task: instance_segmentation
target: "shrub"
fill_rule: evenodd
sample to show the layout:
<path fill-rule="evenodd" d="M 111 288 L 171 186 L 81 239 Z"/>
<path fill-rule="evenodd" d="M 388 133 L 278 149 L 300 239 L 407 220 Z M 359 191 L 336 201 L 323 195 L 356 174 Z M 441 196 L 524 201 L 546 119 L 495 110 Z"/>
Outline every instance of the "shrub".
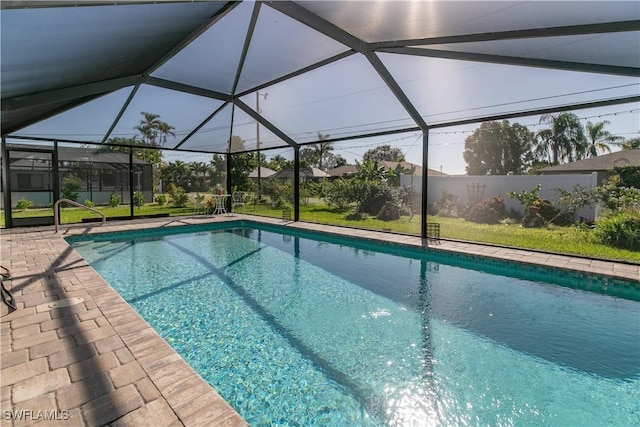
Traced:
<path fill-rule="evenodd" d="M 522 227 L 528 228 L 541 227 L 553 221 L 562 222 L 564 217 L 560 215 L 558 209 L 556 209 L 550 201 L 545 199 L 538 199 L 530 206 L 526 214 L 522 219 Z"/>
<path fill-rule="evenodd" d="M 527 192 L 524 188 L 519 194 L 513 191 L 507 193 L 507 197 L 515 199 L 521 202 L 523 206 L 525 216 L 529 212 L 529 208 L 537 201 L 541 198 L 538 195 L 538 193 L 541 189 L 541 185 L 539 184 L 531 190 Z"/>
<path fill-rule="evenodd" d="M 172 205 L 177 208 L 181 208 L 186 206 L 189 201 L 189 197 L 184 188 L 182 187 L 178 187 L 170 194 L 172 201 Z"/>
<path fill-rule="evenodd" d="M 19 210 L 24 210 L 28 209 L 32 206 L 32 202 L 25 198 L 21 198 L 23 199 L 18 200 L 16 204 L 16 208 Z"/>
<path fill-rule="evenodd" d="M 84 203 L 87 207 L 91 207 L 91 208 L 95 206 L 94 202 L 92 200 L 88 199 L 87 198 L 84 202 Z"/>
<path fill-rule="evenodd" d="M 386 203 L 393 202 L 393 196 L 390 187 L 385 183 L 370 183 L 369 190 L 366 194 L 366 196 L 362 201 L 361 208 L 362 212 L 372 215 L 377 215 Z"/>
<path fill-rule="evenodd" d="M 624 210 L 629 207 L 633 207 L 637 208 L 640 204 L 640 189 L 632 187 L 619 187 L 611 188 L 603 187 L 601 190 L 603 201 L 606 207 L 612 210 L 621 211 L 619 210 Z"/>
<path fill-rule="evenodd" d="M 138 191 L 135 191 L 134 194 L 133 200 L 135 206 L 140 207 L 145 204 L 145 198 L 142 192 Z"/>
<path fill-rule="evenodd" d="M 387 201 L 377 215 L 377 218 L 381 220 L 386 221 L 398 220 L 400 217 L 400 211 L 397 205 L 392 201 Z"/>
<path fill-rule="evenodd" d="M 480 202 L 468 210 L 463 219 L 471 222 L 487 224 L 496 224 L 505 217 L 505 208 L 504 199 L 500 197 L 493 197 Z"/>
<path fill-rule="evenodd" d="M 286 181 L 275 179 L 268 182 L 263 183 L 262 188 L 263 194 L 269 196 L 271 203 L 271 207 L 278 209 L 291 208 L 291 202 L 293 199 L 293 185 L 292 181 Z"/>
<path fill-rule="evenodd" d="M 69 199 L 76 202 L 79 195 L 78 191 L 82 186 L 82 182 L 81 178 L 74 175 L 66 175 L 62 180 L 62 185 L 61 192 L 62 198 Z"/>
<path fill-rule="evenodd" d="M 169 182 L 166 186 L 164 190 L 165 190 L 165 193 L 170 194 L 170 195 L 176 192 L 177 188 L 175 184 L 173 182 Z"/>
<path fill-rule="evenodd" d="M 435 214 L 444 217 L 459 217 L 463 209 L 460 203 L 459 198 L 448 191 L 444 189 L 440 198 L 434 205 Z"/>
<path fill-rule="evenodd" d="M 553 206 L 552 202 L 546 199 L 539 199 L 532 205 L 538 209 L 538 215 L 542 218 L 545 223 L 551 222 L 555 218 L 558 216 L 558 210 Z"/>
<path fill-rule="evenodd" d="M 593 188 L 577 184 L 573 186 L 572 190 L 567 190 L 560 188 L 551 189 L 558 197 L 556 204 L 559 208 L 558 213 L 557 212 L 558 218 L 554 218 L 554 222 L 558 224 L 574 223 L 576 214 L 579 210 L 587 206 L 593 206 L 600 198 L 597 188 Z"/>
<path fill-rule="evenodd" d="M 357 203 L 357 212 L 373 216 L 377 216 L 387 203 L 394 204 L 400 215 L 412 215 L 412 211 L 411 207 L 412 201 L 412 189 L 409 187 L 391 187 L 387 182 L 383 181 L 376 182 L 372 181 L 365 181 L 355 178 L 351 180 L 351 199 Z"/>
<path fill-rule="evenodd" d="M 162 206 L 166 204 L 167 202 L 167 198 L 165 194 L 161 193 L 156 195 L 155 196 L 154 201 L 160 206 Z"/>
<path fill-rule="evenodd" d="M 121 202 L 121 198 L 120 196 L 115 194 L 116 193 L 111 193 L 109 200 L 109 206 L 113 207 L 117 207 Z"/>
<path fill-rule="evenodd" d="M 333 181 L 330 185 L 325 188 L 324 193 L 325 191 L 324 199 L 329 206 L 335 207 L 340 210 L 344 210 L 348 208 L 352 200 L 349 191 L 350 182 L 342 178 L 341 178 Z"/>
<path fill-rule="evenodd" d="M 636 212 L 627 211 L 599 218 L 595 224 L 596 226 L 594 232 L 596 238 L 604 244 L 620 248 L 632 250 L 636 250 L 640 249 L 640 213 Z"/>

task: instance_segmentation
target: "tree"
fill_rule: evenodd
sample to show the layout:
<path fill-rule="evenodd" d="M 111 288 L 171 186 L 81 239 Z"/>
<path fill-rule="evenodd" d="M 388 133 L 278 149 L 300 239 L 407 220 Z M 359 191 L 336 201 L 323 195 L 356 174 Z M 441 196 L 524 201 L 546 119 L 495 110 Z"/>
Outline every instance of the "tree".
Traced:
<path fill-rule="evenodd" d="M 191 162 L 189 165 L 190 170 L 195 181 L 193 185 L 198 191 L 202 191 L 206 190 L 204 182 L 207 174 L 208 168 L 207 164 L 203 162 L 199 162 Z"/>
<path fill-rule="evenodd" d="M 390 185 L 396 187 L 400 186 L 401 179 L 401 175 L 410 171 L 402 166 L 402 164 L 398 163 L 395 168 L 386 170 L 386 178 Z"/>
<path fill-rule="evenodd" d="M 369 160 L 374 161 L 386 161 L 401 162 L 405 161 L 405 156 L 399 148 L 395 147 L 392 148 L 390 145 L 381 145 L 381 146 L 368 150 L 363 156 L 363 160 L 365 161 Z"/>
<path fill-rule="evenodd" d="M 214 154 L 211 161 L 209 162 L 207 170 L 211 185 L 219 184 L 222 185 L 226 182 L 226 162 L 223 156 L 216 154 Z"/>
<path fill-rule="evenodd" d="M 588 151 L 588 144 L 580 120 L 575 114 L 566 112 L 558 114 L 548 114 L 542 115 L 539 122 L 549 125 L 549 128 L 541 130 L 537 134 L 536 154 L 540 157 L 547 158 L 552 165 L 557 165 L 561 161 L 566 161 L 570 162 L 584 158 Z"/>
<path fill-rule="evenodd" d="M 160 120 L 160 116 L 156 114 L 145 112 L 140 112 L 143 116 L 138 125 L 134 129 L 138 130 L 142 136 L 144 142 L 149 145 L 158 147 L 161 146 L 163 147 L 167 140 L 167 135 L 175 136 L 174 130 L 175 128 L 167 123 Z"/>
<path fill-rule="evenodd" d="M 465 149 L 463 156 L 467 163 L 466 172 L 470 175 L 504 175 L 508 173 L 521 174 L 526 172 L 533 158 L 531 151 L 534 138 L 534 134 L 525 127 L 516 123 L 512 125 L 505 120 L 501 122 L 494 121 L 482 123 L 470 136 L 465 139 Z"/>
<path fill-rule="evenodd" d="M 151 163 L 152 167 L 153 185 L 152 192 L 157 189 L 161 173 L 162 155 L 162 151 L 157 149 L 165 145 L 168 135 L 175 136 L 174 127 L 161 120 L 159 115 L 142 111 L 141 114 L 143 116 L 138 125 L 133 128 L 140 133 L 130 138 L 116 137 L 110 138 L 100 150 L 128 153 L 130 148 L 124 146 L 131 146 L 135 157 L 140 160 Z"/>
<path fill-rule="evenodd" d="M 161 176 L 163 180 L 166 184 L 172 183 L 176 186 L 180 187 L 184 187 L 188 186 L 190 176 L 191 176 L 189 168 L 182 160 L 177 160 L 172 162 L 162 165 L 161 170 Z"/>
<path fill-rule="evenodd" d="M 289 168 L 290 161 L 286 159 L 286 158 L 279 154 L 275 154 L 266 164 L 266 167 L 275 171 L 281 171 L 281 170 Z"/>
<path fill-rule="evenodd" d="M 636 138 L 624 139 L 624 138 L 619 142 L 614 143 L 614 145 L 620 146 L 623 150 L 640 148 L 640 137 L 634 137 Z"/>
<path fill-rule="evenodd" d="M 361 163 L 356 162 L 356 166 L 357 170 L 354 176 L 354 178 L 364 181 L 369 181 L 378 182 L 385 179 L 386 173 L 384 167 L 379 165 L 378 161 L 375 161 L 370 159 L 366 159 Z"/>
<path fill-rule="evenodd" d="M 246 191 L 250 189 L 252 183 L 249 177 L 249 173 L 258 167 L 258 160 L 255 155 L 248 153 L 240 153 L 236 154 L 231 154 L 228 156 L 229 166 L 229 172 L 232 185 L 241 191 Z M 231 153 L 241 151 L 244 149 L 244 141 L 238 136 L 234 135 L 231 139 L 230 150 Z"/>
<path fill-rule="evenodd" d="M 340 155 L 333 155 L 330 163 L 327 163 L 327 170 L 336 168 L 342 166 L 347 165 L 347 160 L 343 157 Z"/>
<path fill-rule="evenodd" d="M 611 149 L 608 144 L 611 143 L 615 143 L 623 139 L 621 137 L 613 135 L 608 131 L 603 128 L 611 122 L 605 120 L 594 124 L 589 121 L 586 125 L 586 129 L 589 145 L 588 151 L 590 157 L 598 156 L 598 151 L 607 152 L 611 153 Z"/>
<path fill-rule="evenodd" d="M 244 141 L 240 136 L 234 135 L 231 138 L 229 146 L 229 153 L 243 152 L 246 151 L 245 144 L 244 146 Z M 256 161 L 257 163 L 257 158 Z"/>
<path fill-rule="evenodd" d="M 342 156 L 336 156 L 331 152 L 334 150 L 333 143 L 329 142 L 320 142 L 318 143 L 300 150 L 300 157 L 301 161 L 306 161 L 307 164 L 312 167 L 316 167 L 321 170 L 327 170 L 334 167 L 335 164 L 339 161 L 338 158 L 342 159 Z M 324 135 L 318 132 L 318 141 L 324 141 L 329 138 L 329 135 Z"/>
<path fill-rule="evenodd" d="M 79 195 L 78 191 L 82 188 L 83 183 L 81 178 L 77 176 L 73 175 L 66 175 L 62 180 L 62 185 L 61 192 L 62 198 L 68 199 L 76 202 Z"/>

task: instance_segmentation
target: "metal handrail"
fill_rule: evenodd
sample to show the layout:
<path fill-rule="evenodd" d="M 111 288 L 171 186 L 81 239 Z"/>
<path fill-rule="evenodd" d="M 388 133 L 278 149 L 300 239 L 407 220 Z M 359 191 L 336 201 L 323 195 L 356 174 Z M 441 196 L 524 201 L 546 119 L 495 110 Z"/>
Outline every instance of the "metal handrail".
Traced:
<path fill-rule="evenodd" d="M 106 221 L 106 215 L 98 210 L 85 205 L 66 198 L 58 199 L 54 204 L 54 217 L 55 233 L 58 233 L 60 225 L 59 220 L 59 211 L 58 207 L 61 202 L 63 202 L 79 207 L 84 208 L 93 212 L 97 213 L 102 216 L 102 221 L 100 225 L 103 225 Z"/>

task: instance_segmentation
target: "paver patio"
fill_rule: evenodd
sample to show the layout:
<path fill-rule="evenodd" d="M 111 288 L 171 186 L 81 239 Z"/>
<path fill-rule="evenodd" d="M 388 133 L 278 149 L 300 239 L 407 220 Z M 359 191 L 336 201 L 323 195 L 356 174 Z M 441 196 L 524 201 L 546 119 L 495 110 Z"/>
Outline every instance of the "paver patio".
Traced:
<path fill-rule="evenodd" d="M 11 280 L 5 282 L 17 302 L 18 310 L 8 314 L 8 308 L 2 303 L 0 377 L 2 426 L 47 425 L 98 426 L 102 425 L 125 426 L 241 426 L 247 423 L 64 241 L 63 237 L 76 234 L 173 226 L 244 219 L 312 230 L 325 231 L 419 246 L 423 243 L 419 237 L 341 228 L 308 223 L 284 223 L 279 220 L 242 215 L 234 217 L 193 217 L 113 222 L 101 227 L 70 227 L 57 236 L 52 227 L 2 230 L 0 235 L 2 265 L 11 271 Z M 529 263 L 624 279 L 640 284 L 640 265 L 619 263 L 442 240 L 434 249 Z"/>

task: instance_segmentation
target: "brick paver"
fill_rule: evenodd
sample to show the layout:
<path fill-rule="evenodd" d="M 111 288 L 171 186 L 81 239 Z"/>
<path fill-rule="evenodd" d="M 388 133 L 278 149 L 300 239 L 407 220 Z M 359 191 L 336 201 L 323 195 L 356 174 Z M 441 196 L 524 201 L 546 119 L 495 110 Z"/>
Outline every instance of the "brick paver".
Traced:
<path fill-rule="evenodd" d="M 163 395 L 163 389 L 150 377 L 146 367 L 152 361 L 172 356 L 172 362 L 180 361 L 192 377 L 193 385 L 201 397 L 210 395 L 211 401 L 222 402 L 207 420 L 206 425 L 218 425 L 207 421 L 232 415 L 241 421 L 237 413 L 168 346 L 128 304 L 115 292 L 50 228 L 4 230 L 0 236 L 2 243 L 2 264 L 11 270 L 13 278 L 5 282 L 18 302 L 18 310 L 9 314 L 3 304 L 0 339 L 2 345 L 0 383 L 3 410 L 25 411 L 50 410 L 59 416 L 59 420 L 0 420 L 0 425 L 39 425 L 94 426 L 111 424 L 115 426 L 151 426 L 204 425 L 185 420 L 191 413 L 183 410 L 181 418 Z M 61 299 L 79 297 L 84 300 L 76 305 L 57 308 L 49 305 Z M 136 357 L 147 357 L 147 364 L 140 363 Z"/>
<path fill-rule="evenodd" d="M 69 420 L 39 420 L 38 426 L 56 425 L 91 426 L 101 425 L 124 426 L 245 426 L 243 419 L 114 291 L 100 277 L 61 237 L 54 235 L 52 226 L 40 228 L 4 230 L 0 236 L 2 247 L 2 265 L 11 270 L 13 278 L 5 282 L 11 289 L 20 309 L 9 314 L 3 304 L 0 322 L 1 365 L 0 386 L 2 408 L 6 410 L 55 410 Z M 449 241 L 442 241 L 430 249 L 511 260 L 621 278 L 640 283 L 640 265 L 626 264 Z M 308 223 L 287 223 L 287 227 L 324 231 L 418 246 L 424 245 L 420 237 L 331 227 Z M 165 219 L 114 223 L 88 230 L 92 232 L 127 230 L 149 227 L 173 226 L 241 218 L 235 217 Z M 82 297 L 84 301 L 68 307 L 54 308 L 49 304 L 60 299 Z M 249 217 L 254 221 L 284 225 L 279 219 Z M 30 425 L 34 422 L 3 420 L 0 425 Z M 82 233 L 87 230 L 81 227 L 67 230 L 67 234 Z"/>

